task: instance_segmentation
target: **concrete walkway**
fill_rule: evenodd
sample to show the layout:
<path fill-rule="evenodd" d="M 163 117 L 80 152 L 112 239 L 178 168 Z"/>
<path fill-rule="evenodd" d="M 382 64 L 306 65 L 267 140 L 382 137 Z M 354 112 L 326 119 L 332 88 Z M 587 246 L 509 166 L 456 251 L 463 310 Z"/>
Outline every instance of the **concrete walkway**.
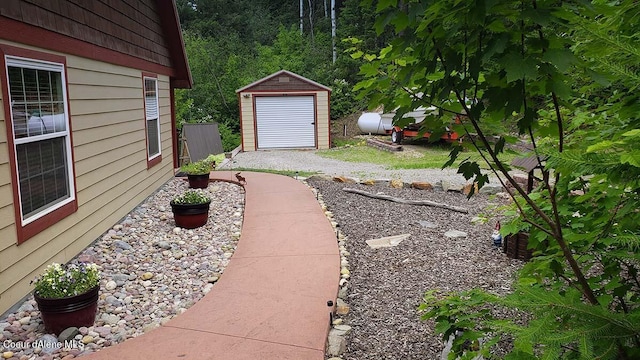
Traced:
<path fill-rule="evenodd" d="M 328 299 L 335 302 L 340 274 L 340 259 L 334 231 L 313 194 L 303 183 L 289 177 L 264 173 L 241 173 L 247 179 L 244 219 L 238 247 L 220 279 L 206 296 L 185 312 L 158 329 L 85 357 L 87 359 L 248 359 L 290 359 L 323 360 L 329 323 Z M 233 172 L 211 172 L 211 179 L 236 182 Z"/>

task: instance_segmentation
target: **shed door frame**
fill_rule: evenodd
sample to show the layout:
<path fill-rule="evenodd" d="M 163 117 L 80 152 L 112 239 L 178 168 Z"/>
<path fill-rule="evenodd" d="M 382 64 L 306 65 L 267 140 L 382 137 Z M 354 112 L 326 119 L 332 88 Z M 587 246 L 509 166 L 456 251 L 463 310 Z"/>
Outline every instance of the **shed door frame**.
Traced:
<path fill-rule="evenodd" d="M 317 107 L 318 106 L 317 99 L 317 94 L 314 92 L 311 93 L 307 92 L 302 92 L 298 93 L 260 94 L 253 93 L 253 107 L 254 119 L 253 123 L 254 127 L 254 134 L 255 150 L 284 149 L 290 149 L 294 148 L 309 149 L 318 147 L 318 130 Z M 259 147 L 258 118 L 258 109 L 257 107 L 258 99 L 263 98 L 279 98 L 286 99 L 295 97 L 311 97 L 313 102 L 312 106 L 313 118 L 313 144 L 308 146 L 275 147 Z"/>

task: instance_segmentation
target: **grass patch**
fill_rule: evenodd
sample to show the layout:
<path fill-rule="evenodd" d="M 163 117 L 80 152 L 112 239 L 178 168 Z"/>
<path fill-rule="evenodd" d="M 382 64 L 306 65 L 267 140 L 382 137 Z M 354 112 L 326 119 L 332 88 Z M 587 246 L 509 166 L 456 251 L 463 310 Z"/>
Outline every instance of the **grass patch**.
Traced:
<path fill-rule="evenodd" d="M 366 140 L 362 139 L 342 139 L 336 138 L 332 140 L 333 142 L 334 147 L 339 148 L 339 147 L 352 146 L 359 146 L 364 145 L 366 144 Z"/>
<path fill-rule="evenodd" d="M 350 162 L 370 163 L 384 165 L 388 170 L 409 169 L 439 169 L 449 158 L 449 154 L 451 149 L 448 144 L 427 144 L 429 145 L 407 148 L 406 146 L 404 151 L 396 152 L 390 152 L 381 150 L 365 145 L 356 145 L 351 147 L 337 148 L 326 150 L 318 151 L 317 154 L 323 157 Z M 488 168 L 478 153 L 470 151 L 459 154 L 458 161 L 454 164 L 456 168 L 461 161 L 468 158 L 479 163 L 482 168 Z M 508 164 L 518 155 L 513 152 L 509 152 L 501 155 L 501 160 Z"/>
<path fill-rule="evenodd" d="M 243 172 L 241 171 L 249 172 L 258 172 L 269 173 L 288 176 L 291 177 L 296 177 L 296 170 L 279 170 L 269 169 L 251 168 L 247 168 L 239 167 L 230 169 L 227 168 L 218 170 L 223 171 Z M 309 176 L 320 174 L 320 172 L 301 171 L 297 171 L 297 176 L 302 177 L 311 177 Z"/>

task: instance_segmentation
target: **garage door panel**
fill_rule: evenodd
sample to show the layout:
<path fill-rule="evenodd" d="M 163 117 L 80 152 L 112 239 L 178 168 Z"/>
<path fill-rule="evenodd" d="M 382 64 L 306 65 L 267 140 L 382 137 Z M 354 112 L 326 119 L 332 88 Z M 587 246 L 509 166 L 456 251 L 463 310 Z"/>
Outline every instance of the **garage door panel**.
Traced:
<path fill-rule="evenodd" d="M 315 102 L 313 96 L 280 96 L 276 97 L 255 97 L 258 149 L 283 148 L 312 148 L 316 146 L 315 121 Z"/>

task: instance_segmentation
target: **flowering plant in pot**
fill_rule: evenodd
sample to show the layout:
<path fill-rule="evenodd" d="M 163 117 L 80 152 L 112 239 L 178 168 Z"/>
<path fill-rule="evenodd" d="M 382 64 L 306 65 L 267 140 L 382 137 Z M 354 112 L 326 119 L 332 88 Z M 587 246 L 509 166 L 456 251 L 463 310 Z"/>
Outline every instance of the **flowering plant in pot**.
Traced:
<path fill-rule="evenodd" d="M 208 213 L 211 200 L 202 190 L 188 190 L 173 199 L 170 203 L 176 224 L 176 226 L 189 229 L 196 228 L 205 225 L 208 219 Z"/>
<path fill-rule="evenodd" d="M 92 326 L 95 320 L 97 309 L 100 275 L 97 265 L 84 263 L 63 265 L 54 263 L 47 267 L 43 273 L 31 282 L 35 287 L 34 298 L 41 313 L 45 328 L 49 332 L 58 334 L 68 327 Z"/>
<path fill-rule="evenodd" d="M 209 174 L 215 167 L 215 161 L 211 161 L 207 159 L 202 160 L 186 164 L 181 167 L 181 171 L 187 174 L 188 181 L 191 188 L 205 188 L 208 186 L 209 178 Z"/>

